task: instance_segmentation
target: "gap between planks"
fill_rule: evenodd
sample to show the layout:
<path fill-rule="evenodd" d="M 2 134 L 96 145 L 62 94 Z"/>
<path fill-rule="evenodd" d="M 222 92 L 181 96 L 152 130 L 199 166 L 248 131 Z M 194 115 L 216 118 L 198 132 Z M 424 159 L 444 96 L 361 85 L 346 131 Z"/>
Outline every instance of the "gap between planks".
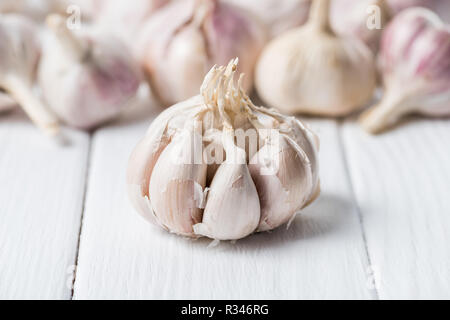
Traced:
<path fill-rule="evenodd" d="M 352 178 L 350 174 L 350 165 L 347 156 L 347 150 L 344 143 L 343 136 L 344 124 L 345 120 L 338 120 L 338 138 L 340 150 L 341 150 L 342 160 L 344 164 L 345 172 L 348 181 L 352 199 L 356 211 L 359 219 L 359 225 L 360 225 L 362 241 L 363 241 L 366 254 L 367 261 L 366 261 L 368 268 L 372 268 L 373 265 L 366 234 L 366 231 L 364 225 L 364 220 L 362 212 L 357 200 Z M 378 281 L 376 277 L 373 278 L 374 283 L 373 298 L 376 300 L 380 300 L 378 289 L 379 284 L 376 282 Z"/>
<path fill-rule="evenodd" d="M 78 235 L 77 244 L 74 262 L 75 267 L 73 276 L 71 292 L 70 300 L 73 300 L 75 284 L 76 280 L 78 265 L 78 260 L 80 247 L 80 243 L 81 235 L 83 227 L 83 221 L 85 210 L 86 202 L 86 198 L 88 190 L 89 174 L 90 173 L 91 161 L 92 150 L 93 134 L 96 132 L 90 132 L 88 139 L 88 147 L 86 161 L 85 180 L 83 194 L 82 207 L 80 219 L 80 225 Z"/>

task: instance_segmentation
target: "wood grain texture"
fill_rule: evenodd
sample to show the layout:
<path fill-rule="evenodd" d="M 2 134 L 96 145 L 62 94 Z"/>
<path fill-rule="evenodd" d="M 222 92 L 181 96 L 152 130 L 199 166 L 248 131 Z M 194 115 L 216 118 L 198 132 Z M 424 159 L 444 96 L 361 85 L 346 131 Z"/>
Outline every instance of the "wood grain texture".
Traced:
<path fill-rule="evenodd" d="M 129 204 L 125 188 L 125 172 L 130 153 L 147 128 L 148 121 L 139 121 L 132 125 L 111 127 L 100 130 L 94 135 L 92 158 L 85 211 L 82 229 L 78 264 L 74 295 L 74 299 L 210 299 L 229 299 L 354 298 L 369 299 L 374 297 L 374 293 L 366 283 L 367 258 L 359 221 L 346 174 L 339 142 L 338 128 L 334 122 L 315 121 L 314 125 L 322 140 L 321 160 L 322 194 L 318 201 L 296 218 L 288 230 L 283 227 L 271 233 L 258 234 L 233 244 L 225 241 L 215 248 L 208 248 L 209 240 L 189 240 L 167 233 L 152 226 L 139 217 Z"/>
<path fill-rule="evenodd" d="M 87 134 L 71 130 L 65 132 L 71 144 L 64 147 L 59 146 L 37 131 L 27 118 L 18 112 L 0 117 L 0 299 L 70 299 L 71 295 L 70 283 L 76 254 L 81 216 L 85 181 L 87 157 L 89 146 L 89 138 Z"/>
<path fill-rule="evenodd" d="M 357 202 L 361 212 L 371 260 L 379 293 L 381 299 L 450 299 L 450 207 L 450 120 L 416 120 L 375 138 L 366 134 L 354 123 L 346 123 L 343 133 L 344 143 Z"/>

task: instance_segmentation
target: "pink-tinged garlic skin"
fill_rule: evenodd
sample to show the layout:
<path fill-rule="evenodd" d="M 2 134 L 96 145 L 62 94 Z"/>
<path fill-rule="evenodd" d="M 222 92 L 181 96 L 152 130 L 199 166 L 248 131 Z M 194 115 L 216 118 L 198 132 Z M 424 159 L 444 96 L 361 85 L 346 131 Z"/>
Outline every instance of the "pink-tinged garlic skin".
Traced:
<path fill-rule="evenodd" d="M 45 42 L 43 57 L 39 69 L 39 80 L 44 98 L 55 113 L 66 123 L 71 126 L 82 129 L 92 129 L 116 117 L 127 106 L 129 101 L 135 96 L 140 83 L 140 76 L 138 68 L 134 63 L 131 54 L 125 45 L 118 39 L 107 34 L 93 32 L 89 29 L 76 33 L 65 28 L 65 23 L 56 27 L 61 29 L 49 34 Z"/>
<path fill-rule="evenodd" d="M 383 29 L 389 21 L 391 17 L 390 11 L 384 0 L 333 0 L 331 4 L 330 15 L 330 22 L 334 31 L 339 35 L 353 37 L 361 40 L 375 53 L 378 51 L 379 43 Z M 369 20 L 372 24 L 375 21 L 371 18 L 375 15 L 374 6 L 379 7 L 380 21 L 380 28 L 369 29 L 367 24 Z"/>
<path fill-rule="evenodd" d="M 238 8 L 215 0 L 185 0 L 174 2 L 164 7 L 153 15 L 143 29 L 135 51 L 145 70 L 146 74 L 154 93 L 163 104 L 167 106 L 186 99 L 197 94 L 205 74 L 215 64 L 226 64 L 231 58 L 238 57 L 241 62 L 238 70 L 246 74 L 244 87 L 249 90 L 253 84 L 253 70 L 258 56 L 266 40 L 266 32 L 262 25 L 248 16 Z"/>
<path fill-rule="evenodd" d="M 244 0 L 224 0 L 228 2 L 247 10 L 260 19 L 267 27 L 270 37 L 272 38 L 286 31 L 304 24 L 307 20 L 310 8 L 311 0 Z"/>
<path fill-rule="evenodd" d="M 171 126 L 174 122 L 184 123 L 186 119 L 185 111 L 180 104 L 164 111 L 158 117 L 149 128 L 144 138 L 140 141 L 131 154 L 127 171 L 127 190 L 129 198 L 133 206 L 143 218 L 155 225 L 162 225 L 158 220 L 153 210 L 150 200 L 149 187 L 152 174 L 156 164 L 162 152 L 169 144 L 175 134 Z M 202 103 L 199 101 L 193 103 L 194 106 Z"/>
<path fill-rule="evenodd" d="M 450 115 L 450 28 L 442 22 L 436 14 L 426 8 L 412 8 L 404 11 L 397 16 L 388 27 L 383 35 L 380 54 L 380 64 L 385 90 L 385 94 L 379 105 L 369 110 L 362 118 L 362 124 L 370 133 L 378 133 L 395 123 L 404 115 L 410 113 L 419 113 L 424 115 L 437 117 Z"/>

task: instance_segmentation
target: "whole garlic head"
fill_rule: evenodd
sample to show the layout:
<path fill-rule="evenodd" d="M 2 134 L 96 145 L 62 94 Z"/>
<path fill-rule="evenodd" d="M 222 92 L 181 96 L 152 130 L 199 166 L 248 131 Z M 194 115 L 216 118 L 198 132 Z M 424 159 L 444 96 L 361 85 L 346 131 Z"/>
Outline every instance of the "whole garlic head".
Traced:
<path fill-rule="evenodd" d="M 329 0 L 314 0 L 309 22 L 305 26 L 290 31 L 273 40 L 265 47 L 257 65 L 255 81 L 258 92 L 262 99 L 268 104 L 290 114 L 299 113 L 328 116 L 341 116 L 346 115 L 361 107 L 372 97 L 376 82 L 376 70 L 373 54 L 361 41 L 349 38 L 340 38 L 333 33 L 329 24 Z"/>
<path fill-rule="evenodd" d="M 394 124 L 403 116 L 410 113 L 418 113 L 430 116 L 441 116 L 450 115 L 450 29 L 448 25 L 444 25 L 436 14 L 426 8 L 412 8 L 404 11 L 397 16 L 388 27 L 383 35 L 380 54 L 380 63 L 385 92 L 380 103 L 363 114 L 361 118 L 361 124 L 369 133 L 378 133 Z"/>
<path fill-rule="evenodd" d="M 265 42 L 266 33 L 262 26 L 235 7 L 215 0 L 184 0 L 174 2 L 163 8 L 153 15 L 140 36 L 137 51 L 154 93 L 164 105 L 169 105 L 184 100 L 196 94 L 204 76 L 214 64 L 225 64 L 232 58 L 238 56 L 240 60 L 240 71 L 247 75 L 244 85 L 246 89 L 251 89 L 253 80 L 252 78 L 255 62 Z"/>
<path fill-rule="evenodd" d="M 276 111 L 254 106 L 242 88 L 242 75 L 236 87 L 233 79 L 237 68 L 237 60 L 233 60 L 227 67 L 213 67 L 204 80 L 200 94 L 169 108 L 154 120 L 143 140 L 138 144 L 130 158 L 127 177 L 129 197 L 137 211 L 149 221 L 177 234 L 192 237 L 207 237 L 219 240 L 234 240 L 246 237 L 254 232 L 270 230 L 290 221 L 298 211 L 314 200 L 319 194 L 318 161 L 317 157 L 318 139 L 305 125 L 295 118 L 284 116 Z"/>
<path fill-rule="evenodd" d="M 265 23 L 268 29 L 270 38 L 272 38 L 290 29 L 300 26 L 306 22 L 307 20 L 310 8 L 311 0 L 244 0 L 225 0 L 228 2 L 245 9 L 252 13 Z"/>
<path fill-rule="evenodd" d="M 89 29 L 82 30 L 78 33 L 67 28 L 64 17 L 56 15 L 51 15 L 46 19 L 51 30 L 45 42 L 38 76 L 43 95 L 51 108 L 64 122 L 71 126 L 83 129 L 90 129 L 112 119 L 118 115 L 136 93 L 140 82 L 140 76 L 138 68 L 134 64 L 131 54 L 120 40 L 106 34 L 98 34 Z"/>

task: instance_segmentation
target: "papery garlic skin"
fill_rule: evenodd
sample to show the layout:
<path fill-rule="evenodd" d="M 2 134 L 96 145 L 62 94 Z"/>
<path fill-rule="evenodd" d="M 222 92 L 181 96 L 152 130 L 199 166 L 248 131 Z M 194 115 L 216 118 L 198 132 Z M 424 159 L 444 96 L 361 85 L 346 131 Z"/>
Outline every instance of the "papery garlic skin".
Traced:
<path fill-rule="evenodd" d="M 372 97 L 376 83 L 376 69 L 373 55 L 369 49 L 360 41 L 349 38 L 340 38 L 332 32 L 328 20 L 329 0 L 318 0 L 313 3 L 310 20 L 305 26 L 290 31 L 271 41 L 263 51 L 257 65 L 255 81 L 257 90 L 262 99 L 269 105 L 289 114 L 302 113 L 325 116 L 344 116 L 362 107 Z"/>
<path fill-rule="evenodd" d="M 310 8 L 311 0 L 245 0 L 246 1 L 238 0 L 225 0 L 225 1 L 245 9 L 252 13 L 262 21 L 264 22 L 268 29 L 270 38 L 277 36 L 290 29 L 303 25 L 307 20 Z"/>
<path fill-rule="evenodd" d="M 333 0 L 331 4 L 330 17 L 330 22 L 334 31 L 341 36 L 345 36 L 354 37 L 363 41 L 375 54 L 378 50 L 382 32 L 384 28 L 391 18 L 391 12 L 385 0 Z"/>
<path fill-rule="evenodd" d="M 232 129 L 226 127 L 224 130 L 224 145 L 227 156 L 227 160 L 219 166 L 212 180 L 208 195 L 208 199 L 203 216 L 202 223 L 194 225 L 194 230 L 197 235 L 201 235 L 220 240 L 236 240 L 247 236 L 254 232 L 258 225 L 260 220 L 260 202 L 257 190 L 249 171 L 247 164 L 246 152 L 234 144 L 234 133 Z"/>
<path fill-rule="evenodd" d="M 444 25 L 436 14 L 426 8 L 412 8 L 404 11 L 397 16 L 388 27 L 383 35 L 380 54 L 380 63 L 384 86 L 384 95 L 380 103 L 363 114 L 361 118 L 361 124 L 369 133 L 379 133 L 396 123 L 404 114 L 415 113 L 436 117 L 450 115 L 450 30 L 448 25 Z"/>
<path fill-rule="evenodd" d="M 78 32 L 70 30 L 66 27 L 65 18 L 54 15 L 48 18 L 48 22 L 51 32 L 47 35 L 43 50 L 38 76 L 43 95 L 51 108 L 64 122 L 73 127 L 84 129 L 92 129 L 116 117 L 136 94 L 140 81 L 140 75 L 137 67 L 134 63 L 131 54 L 121 41 L 112 36 L 88 29 L 84 29 Z"/>
<path fill-rule="evenodd" d="M 242 76 L 236 87 L 233 80 L 237 67 L 237 61 L 233 61 L 226 67 L 214 67 L 207 75 L 201 87 L 201 94 L 169 108 L 153 121 L 146 135 L 131 155 L 127 174 L 128 194 L 133 205 L 143 217 L 152 223 L 163 227 L 173 233 L 194 238 L 204 236 L 218 240 L 237 240 L 259 231 L 271 230 L 290 220 L 295 214 L 317 197 L 319 188 L 318 166 L 317 162 L 318 140 L 314 133 L 294 118 L 285 116 L 276 111 L 254 106 L 242 89 Z M 273 182 L 260 175 L 265 173 L 252 159 L 268 145 L 271 131 L 281 132 L 291 148 L 281 159 L 279 170 L 270 174 L 275 177 Z M 273 203 L 267 203 L 260 197 L 274 190 L 286 191 L 279 197 L 272 195 Z M 255 133 L 256 151 L 242 138 L 248 133 Z M 278 154 L 268 154 L 274 162 Z M 210 153 L 212 145 L 215 151 Z"/>
<path fill-rule="evenodd" d="M 263 26 L 236 7 L 214 0 L 186 0 L 174 2 L 164 7 L 152 16 L 141 32 L 135 51 L 145 70 L 148 79 L 154 93 L 165 106 L 170 105 L 196 95 L 205 75 L 214 64 L 225 64 L 232 58 L 238 56 L 240 60 L 240 71 L 247 75 L 244 85 L 246 89 L 251 88 L 253 83 L 252 75 L 257 58 L 266 40 L 266 34 Z"/>
<path fill-rule="evenodd" d="M 271 230 L 289 221 L 307 202 L 311 198 L 311 194 L 302 193 L 312 182 L 312 178 L 310 164 L 309 160 L 298 147 L 295 143 L 290 142 L 290 138 L 284 136 L 280 136 L 276 146 L 272 146 L 268 143 L 255 155 L 253 161 L 251 161 L 250 170 L 260 195 L 261 205 L 262 209 L 261 214 L 261 221 L 257 231 L 264 231 Z M 268 159 L 276 159 L 281 162 L 275 165 L 279 167 L 275 174 L 261 174 L 264 169 L 270 171 L 275 164 L 267 163 Z"/>
<path fill-rule="evenodd" d="M 39 60 L 40 52 L 40 47 L 38 43 L 39 34 L 35 31 L 37 27 L 28 19 L 24 17 L 10 14 L 11 15 L 0 15 L 0 88 L 9 94 L 13 100 L 17 102 L 24 110 L 30 118 L 42 131 L 51 136 L 57 135 L 59 131 L 58 119 L 54 115 L 33 92 L 33 88 L 36 74 L 36 67 Z"/>

